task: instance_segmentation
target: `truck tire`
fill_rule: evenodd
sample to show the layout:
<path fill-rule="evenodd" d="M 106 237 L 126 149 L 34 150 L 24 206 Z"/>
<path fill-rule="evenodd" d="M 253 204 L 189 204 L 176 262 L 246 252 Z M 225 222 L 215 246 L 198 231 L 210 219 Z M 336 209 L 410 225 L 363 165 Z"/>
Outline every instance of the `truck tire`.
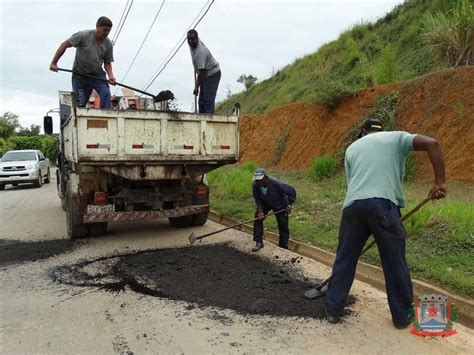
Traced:
<path fill-rule="evenodd" d="M 1 184 L 0 185 L 0 190 L 4 190 L 5 189 L 5 185 Z"/>
<path fill-rule="evenodd" d="M 50 168 L 48 168 L 47 173 L 47 175 L 44 181 L 44 183 L 50 183 L 51 179 L 50 170 Z"/>
<path fill-rule="evenodd" d="M 208 212 L 204 212 L 198 214 L 192 215 L 192 225 L 195 226 L 200 226 L 204 225 L 207 221 L 209 213 Z"/>
<path fill-rule="evenodd" d="M 88 224 L 89 234 L 92 236 L 98 236 L 105 235 L 107 232 L 107 222 L 99 222 L 101 223 L 96 223 Z"/>
<path fill-rule="evenodd" d="M 86 225 L 82 222 L 83 215 L 81 211 L 80 204 L 80 197 L 76 194 L 73 195 L 71 184 L 71 181 L 67 181 L 67 196 L 66 194 L 67 203 L 66 217 L 67 221 L 67 234 L 70 239 L 74 239 L 83 238 L 87 236 L 88 229 Z"/>
<path fill-rule="evenodd" d="M 60 199 L 61 203 L 61 207 L 63 211 L 66 211 L 67 209 L 67 202 L 66 198 L 62 198 L 64 199 Z"/>
<path fill-rule="evenodd" d="M 38 172 L 38 177 L 36 181 L 33 182 L 34 187 L 36 188 L 40 188 L 42 186 L 43 180 L 41 171 Z"/>
<path fill-rule="evenodd" d="M 170 224 L 175 227 L 182 228 L 189 227 L 192 223 L 193 219 L 193 215 L 186 215 L 188 216 L 184 216 L 172 218 L 170 216 L 169 220 Z"/>

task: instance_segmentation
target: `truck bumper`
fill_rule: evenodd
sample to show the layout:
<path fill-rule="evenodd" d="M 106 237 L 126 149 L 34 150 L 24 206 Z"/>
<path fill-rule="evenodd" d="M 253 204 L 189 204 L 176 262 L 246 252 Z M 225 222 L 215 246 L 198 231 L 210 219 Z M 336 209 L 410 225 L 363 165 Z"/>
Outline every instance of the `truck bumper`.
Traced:
<path fill-rule="evenodd" d="M 173 209 L 154 211 L 145 211 L 123 212 L 115 212 L 103 214 L 85 214 L 83 218 L 83 223 L 93 223 L 108 222 L 121 221 L 144 220 L 148 220 L 164 218 L 172 218 L 201 213 L 209 211 L 209 205 L 192 205 L 194 206 L 181 207 Z"/>

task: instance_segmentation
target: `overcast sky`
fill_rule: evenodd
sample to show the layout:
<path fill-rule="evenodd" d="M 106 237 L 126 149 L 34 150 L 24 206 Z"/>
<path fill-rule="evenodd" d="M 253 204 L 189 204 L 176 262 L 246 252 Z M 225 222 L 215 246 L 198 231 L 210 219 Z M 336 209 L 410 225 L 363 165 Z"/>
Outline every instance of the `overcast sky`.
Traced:
<path fill-rule="evenodd" d="M 205 17 L 197 27 L 201 40 L 205 43 L 221 66 L 222 74 L 217 101 L 224 99 L 229 88 L 232 94 L 242 90 L 244 86 L 235 81 L 240 74 L 251 74 L 262 80 L 296 59 L 316 51 L 321 45 L 337 38 L 340 33 L 363 21 L 375 21 L 403 0 L 266 1 L 262 0 L 242 1 L 216 0 Z M 79 30 L 94 29 L 97 18 L 103 15 L 107 16 L 115 23 L 109 38 L 114 36 L 128 0 L 103 1 L 73 0 L 50 1 L 36 0 L 0 0 L 1 28 L 0 114 L 9 111 L 20 116 L 20 123 L 26 127 L 35 124 L 42 125 L 42 118 L 47 111 L 58 107 L 57 90 L 71 90 L 70 74 L 49 72 L 49 64 L 60 43 Z M 166 1 L 135 63 L 124 81 L 124 76 L 147 32 L 163 0 L 134 0 L 129 13 L 114 47 L 113 71 L 118 81 L 142 90 L 158 70 L 163 61 L 186 31 L 205 4 L 206 0 L 183 1 L 171 0 Z M 147 91 L 155 94 L 162 90 L 168 89 L 174 92 L 180 108 L 189 112 L 193 103 L 193 72 L 188 46 L 186 42 L 179 52 Z M 69 48 L 57 65 L 71 70 L 75 52 L 75 48 Z M 57 132 L 57 115 L 53 115 Z M 117 90 L 112 86 L 112 95 Z"/>

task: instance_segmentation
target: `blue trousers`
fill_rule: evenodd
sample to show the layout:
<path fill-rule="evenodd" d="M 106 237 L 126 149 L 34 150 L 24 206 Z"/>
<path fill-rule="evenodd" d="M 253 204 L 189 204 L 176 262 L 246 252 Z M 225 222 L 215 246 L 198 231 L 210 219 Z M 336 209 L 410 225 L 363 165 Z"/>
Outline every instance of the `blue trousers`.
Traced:
<path fill-rule="evenodd" d="M 210 76 L 206 78 L 200 83 L 199 98 L 198 102 L 199 106 L 199 113 L 214 113 L 215 107 L 215 100 L 220 80 L 221 76 L 221 71 L 219 71 Z"/>
<path fill-rule="evenodd" d="M 399 208 L 389 200 L 380 198 L 369 198 L 371 199 L 358 200 L 343 210 L 339 236 L 339 243 L 325 302 L 327 311 L 332 314 L 338 316 L 342 315 L 346 299 L 353 283 L 358 259 L 363 248 L 369 236 L 373 233 L 379 252 L 384 274 L 389 306 L 394 324 L 402 325 L 408 323 L 408 312 L 413 300 L 413 290 L 405 255 L 405 248 L 406 232 L 401 221 Z"/>
<path fill-rule="evenodd" d="M 93 89 L 95 89 L 100 98 L 100 108 L 104 108 L 107 109 L 111 107 L 110 98 L 111 100 L 111 95 L 109 86 L 106 81 L 90 78 L 75 74 L 72 74 L 72 85 L 73 89 L 76 99 L 76 103 L 77 107 L 85 107 L 89 99 Z M 94 76 L 106 79 L 106 74 L 102 69 L 99 72 L 93 75 Z"/>
<path fill-rule="evenodd" d="M 279 233 L 279 245 L 281 248 L 288 249 L 289 233 L 289 220 L 288 215 L 285 211 L 281 213 L 275 215 L 277 220 Z M 263 221 L 257 220 L 254 221 L 254 235 L 253 240 L 257 242 L 263 242 L 264 226 Z M 263 206 L 263 211 L 265 215 L 273 208 L 267 206 Z M 273 209 L 274 212 L 283 209 L 284 207 L 277 209 Z M 255 213 L 255 219 L 258 215 L 258 209 Z"/>

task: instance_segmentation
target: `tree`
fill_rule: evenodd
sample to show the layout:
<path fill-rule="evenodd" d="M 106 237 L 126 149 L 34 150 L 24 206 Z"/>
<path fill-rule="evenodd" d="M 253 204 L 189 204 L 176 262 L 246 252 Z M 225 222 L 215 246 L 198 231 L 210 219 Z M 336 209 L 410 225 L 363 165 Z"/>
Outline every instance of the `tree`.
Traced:
<path fill-rule="evenodd" d="M 18 115 L 15 114 L 10 112 L 5 112 L 0 118 L 0 137 L 5 138 L 5 139 L 9 137 L 14 133 L 17 128 L 21 127 L 19 122 Z"/>
<path fill-rule="evenodd" d="M 31 124 L 30 128 L 21 127 L 18 132 L 18 135 L 25 136 L 34 136 L 39 135 L 40 131 L 40 125 Z"/>
<path fill-rule="evenodd" d="M 238 83 L 243 83 L 245 86 L 246 90 L 247 90 L 251 87 L 257 82 L 258 78 L 252 75 L 249 75 L 243 74 L 239 76 L 237 80 Z"/>

